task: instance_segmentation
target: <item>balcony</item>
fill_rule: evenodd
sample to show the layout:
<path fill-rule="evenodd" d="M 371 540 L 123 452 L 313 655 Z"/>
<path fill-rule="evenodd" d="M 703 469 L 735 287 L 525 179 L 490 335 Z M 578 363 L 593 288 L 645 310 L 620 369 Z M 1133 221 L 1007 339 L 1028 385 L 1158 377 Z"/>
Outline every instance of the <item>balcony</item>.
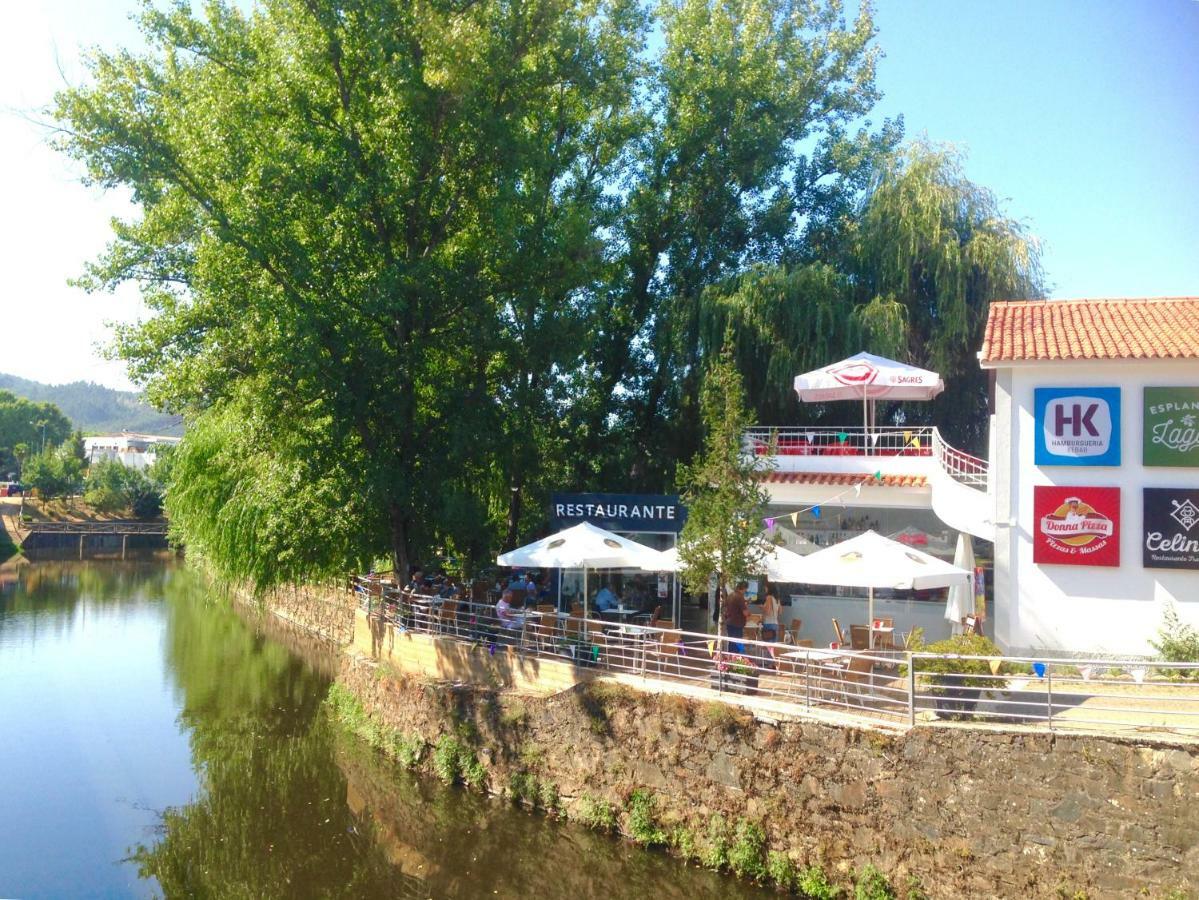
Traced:
<path fill-rule="evenodd" d="M 795 502 L 802 496 L 813 498 L 835 486 L 857 483 L 872 485 L 871 496 L 859 505 L 886 502 L 929 507 L 951 528 L 993 541 L 993 501 L 988 493 L 989 463 L 946 444 L 935 427 L 834 428 L 756 427 L 746 430 L 742 439 L 745 453 L 770 460 L 769 486 L 783 491 L 781 495 L 772 489 L 772 496 L 786 498 L 784 502 Z M 793 485 L 806 482 L 808 494 L 797 494 Z"/>

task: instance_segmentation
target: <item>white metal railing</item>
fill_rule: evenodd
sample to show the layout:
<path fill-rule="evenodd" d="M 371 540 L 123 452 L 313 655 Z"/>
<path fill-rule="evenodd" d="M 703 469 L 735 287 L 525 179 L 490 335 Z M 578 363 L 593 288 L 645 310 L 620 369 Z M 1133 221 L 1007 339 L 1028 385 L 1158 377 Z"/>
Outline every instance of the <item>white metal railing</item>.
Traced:
<path fill-rule="evenodd" d="M 802 646 L 792 641 L 772 642 L 684 631 L 670 623 L 650 622 L 648 613 L 626 619 L 584 618 L 579 610 L 561 611 L 550 605 L 513 612 L 505 622 L 492 604 L 409 593 L 375 580 L 359 578 L 352 582 L 361 609 L 374 619 L 404 631 L 429 634 L 482 647 L 491 655 L 501 650 L 535 658 L 554 658 L 599 672 L 675 684 L 682 690 L 720 697 L 743 695 L 776 712 L 802 714 L 838 713 L 876 724 L 930 728 L 962 721 L 1055 731 L 1082 730 L 1199 739 L 1199 664 L 1122 659 L 1050 659 L 940 655 L 894 648 L 862 649 Z"/>
<path fill-rule="evenodd" d="M 776 427 L 757 427 L 746 429 L 743 436 L 743 447 L 747 454 L 768 457 L 861 457 L 881 458 L 933 458 L 946 473 L 959 482 L 976 487 L 986 488 L 989 467 L 986 461 L 954 448 L 945 442 L 936 427 L 880 427 L 867 429 L 861 426 L 836 428 Z"/>

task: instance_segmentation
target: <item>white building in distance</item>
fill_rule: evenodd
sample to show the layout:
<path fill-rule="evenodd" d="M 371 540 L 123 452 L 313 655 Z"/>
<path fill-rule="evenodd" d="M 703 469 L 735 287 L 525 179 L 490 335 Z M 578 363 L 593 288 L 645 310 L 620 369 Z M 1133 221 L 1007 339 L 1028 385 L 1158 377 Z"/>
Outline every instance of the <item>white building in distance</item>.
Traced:
<path fill-rule="evenodd" d="M 89 465 L 94 463 L 106 461 L 117 461 L 128 467 L 143 470 L 156 461 L 158 448 L 165 446 L 176 446 L 182 438 L 176 437 L 123 432 L 119 434 L 98 435 L 84 438 L 84 446 Z"/>

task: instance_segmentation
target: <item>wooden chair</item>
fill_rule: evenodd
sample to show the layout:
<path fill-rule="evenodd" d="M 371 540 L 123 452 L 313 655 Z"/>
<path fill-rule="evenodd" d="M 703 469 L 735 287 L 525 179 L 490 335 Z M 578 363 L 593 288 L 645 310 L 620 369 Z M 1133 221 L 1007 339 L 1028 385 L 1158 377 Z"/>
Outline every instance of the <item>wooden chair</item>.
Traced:
<path fill-rule="evenodd" d="M 648 623 L 650 627 L 659 627 L 658 624 L 663 608 L 660 604 L 653 611 L 649 616 Z M 644 619 L 644 613 L 633 617 L 634 620 L 640 619 Z"/>
<path fill-rule="evenodd" d="M 584 611 L 583 606 L 580 602 L 575 601 L 571 603 L 571 616 L 582 619 Z"/>
<path fill-rule="evenodd" d="M 871 648 L 870 644 L 871 634 L 870 626 L 864 625 L 850 624 L 850 644 L 853 650 L 858 651 L 869 651 Z"/>
<path fill-rule="evenodd" d="M 458 634 L 458 600 L 446 599 L 441 605 L 436 614 L 437 630 L 444 634 L 449 633 Z"/>
<path fill-rule="evenodd" d="M 893 651 L 897 649 L 894 639 L 894 631 L 887 633 L 880 633 L 875 635 L 874 646 L 875 649 Z M 894 621 L 893 617 L 877 617 L 881 625 L 885 627 L 894 628 Z"/>
<path fill-rule="evenodd" d="M 842 675 L 842 680 L 845 687 L 844 701 L 849 702 L 849 694 L 851 690 L 860 701 L 864 697 L 863 687 L 873 687 L 873 662 L 869 658 L 855 655 L 850 660 Z M 865 696 L 869 696 L 870 691 L 866 690 Z"/>
<path fill-rule="evenodd" d="M 798 646 L 800 640 L 799 635 L 802 628 L 802 619 L 797 619 L 792 620 L 789 633 L 790 640 L 789 642 Z"/>
<path fill-rule="evenodd" d="M 679 647 L 682 637 L 679 631 L 670 630 L 662 632 L 658 637 L 649 641 L 646 646 L 647 660 L 651 659 L 656 663 L 658 674 L 662 673 L 664 665 L 673 662 L 676 676 L 682 674 L 679 658 Z"/>
<path fill-rule="evenodd" d="M 673 619 L 659 619 L 654 623 L 653 627 L 666 630 L 676 629 Z"/>
<path fill-rule="evenodd" d="M 843 634 L 840 624 L 836 618 L 832 618 L 831 620 L 834 632 L 836 636 L 837 642 L 843 646 L 847 643 Z"/>

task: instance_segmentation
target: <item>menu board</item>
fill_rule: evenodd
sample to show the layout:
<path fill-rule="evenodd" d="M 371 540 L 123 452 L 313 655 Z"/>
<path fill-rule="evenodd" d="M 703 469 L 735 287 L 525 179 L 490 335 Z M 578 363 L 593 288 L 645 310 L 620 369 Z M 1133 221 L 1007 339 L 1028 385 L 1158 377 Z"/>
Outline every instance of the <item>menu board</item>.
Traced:
<path fill-rule="evenodd" d="M 1120 489 L 1108 487 L 1056 486 L 1034 486 L 1033 560 L 1038 563 L 1084 566 L 1119 566 Z"/>
<path fill-rule="evenodd" d="M 1143 399 L 1143 464 L 1147 466 L 1174 467 L 1199 467 L 1199 387 L 1145 387 Z"/>
<path fill-rule="evenodd" d="M 1143 493 L 1143 565 L 1147 568 L 1199 569 L 1199 490 L 1182 488 L 1144 488 Z"/>

